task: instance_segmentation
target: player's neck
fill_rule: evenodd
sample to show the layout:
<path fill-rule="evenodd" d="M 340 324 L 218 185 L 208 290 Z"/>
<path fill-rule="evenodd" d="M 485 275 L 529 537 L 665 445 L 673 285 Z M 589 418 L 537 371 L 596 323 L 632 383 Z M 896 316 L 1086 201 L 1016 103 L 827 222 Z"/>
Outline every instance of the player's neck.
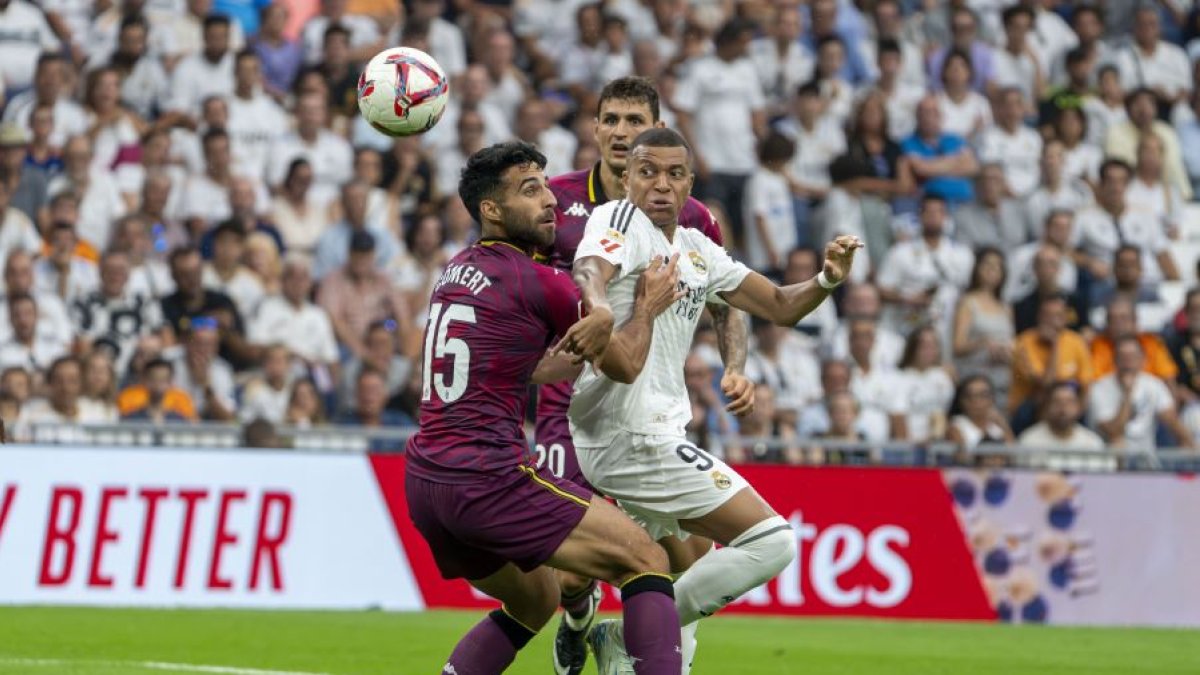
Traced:
<path fill-rule="evenodd" d="M 609 200 L 617 200 L 626 198 L 626 192 L 623 180 L 623 174 L 619 174 L 610 166 L 604 162 L 600 162 L 599 178 L 605 195 Z"/>
<path fill-rule="evenodd" d="M 673 242 L 675 233 L 677 229 L 678 225 L 677 223 L 673 223 L 666 225 L 659 228 L 665 237 L 669 242 Z"/>

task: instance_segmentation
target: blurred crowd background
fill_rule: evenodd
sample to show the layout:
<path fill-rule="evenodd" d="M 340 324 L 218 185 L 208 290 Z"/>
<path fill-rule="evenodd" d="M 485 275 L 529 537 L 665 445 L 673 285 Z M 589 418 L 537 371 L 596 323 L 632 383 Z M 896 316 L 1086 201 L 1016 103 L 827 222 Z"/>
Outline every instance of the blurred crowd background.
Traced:
<path fill-rule="evenodd" d="M 695 150 L 696 194 L 713 210 L 736 257 L 780 281 L 799 282 L 818 273 L 824 242 L 842 232 L 867 242 L 850 281 L 794 330 L 754 322 L 747 373 L 758 385 L 756 411 L 742 420 L 725 413 L 718 386 L 721 365 L 711 328 L 701 329 L 685 373 L 695 413 L 689 434 L 738 461 L 828 462 L 853 454 L 855 445 L 995 442 L 1088 449 L 1191 447 L 1200 434 L 1200 292 L 1193 289 L 1200 224 L 1190 203 L 1200 186 L 1200 13 L 1190 0 L 1075 2 L 1047 0 L 604 0 L 185 0 L 0 0 L 0 262 L 0 415 L 19 439 L 37 424 L 212 421 L 411 428 L 420 395 L 422 334 L 428 295 L 447 260 L 475 239 L 477 229 L 455 193 L 464 158 L 489 143 L 520 137 L 548 154 L 548 175 L 592 167 L 600 158 L 593 135 L 597 92 L 613 77 L 651 78 L 663 97 L 662 119 L 688 136 Z M 451 97 L 441 124 L 424 136 L 394 140 L 375 132 L 356 115 L 360 65 L 380 50 L 398 44 L 428 50 L 451 77 Z"/>

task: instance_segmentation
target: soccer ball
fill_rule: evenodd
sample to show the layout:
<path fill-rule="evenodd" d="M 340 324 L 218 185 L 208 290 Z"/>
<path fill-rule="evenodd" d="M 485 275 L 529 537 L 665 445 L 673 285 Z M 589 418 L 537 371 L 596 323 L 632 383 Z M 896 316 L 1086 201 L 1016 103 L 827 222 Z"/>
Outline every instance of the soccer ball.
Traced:
<path fill-rule="evenodd" d="M 415 135 L 428 131 L 439 121 L 447 104 L 448 80 L 442 68 L 433 58 L 423 51 L 406 47 L 386 49 L 373 57 L 363 70 L 358 81 L 358 102 L 360 113 L 369 124 L 383 134 L 394 137 Z"/>

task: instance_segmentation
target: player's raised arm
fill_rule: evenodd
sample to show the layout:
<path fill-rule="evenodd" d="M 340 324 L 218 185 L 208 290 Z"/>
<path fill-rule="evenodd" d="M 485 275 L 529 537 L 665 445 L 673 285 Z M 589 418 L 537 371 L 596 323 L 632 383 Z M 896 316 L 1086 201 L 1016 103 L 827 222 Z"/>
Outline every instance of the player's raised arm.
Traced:
<path fill-rule="evenodd" d="M 864 246 L 856 236 L 842 235 L 826 245 L 824 267 L 817 277 L 797 284 L 778 286 L 759 273 L 750 273 L 736 289 L 726 292 L 722 296 L 729 304 L 781 326 L 793 326 L 823 302 L 828 296 L 849 274 L 856 251 Z"/>

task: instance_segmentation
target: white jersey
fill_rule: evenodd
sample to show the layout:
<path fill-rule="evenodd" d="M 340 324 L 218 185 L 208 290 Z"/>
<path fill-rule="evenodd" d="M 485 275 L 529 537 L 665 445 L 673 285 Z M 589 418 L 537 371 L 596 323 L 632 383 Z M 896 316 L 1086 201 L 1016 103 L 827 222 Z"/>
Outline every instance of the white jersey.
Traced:
<path fill-rule="evenodd" d="M 682 436 L 692 414 L 683 374 L 683 364 L 689 352 L 697 324 L 707 302 L 722 302 L 717 294 L 736 289 L 751 271 L 698 230 L 677 227 L 672 242 L 632 203 L 624 200 L 609 202 L 594 209 L 576 254 L 576 260 L 596 256 L 618 267 L 615 277 L 608 284 L 607 295 L 618 327 L 631 317 L 637 279 L 655 257 L 679 253 L 678 270 L 684 297 L 656 318 L 651 346 L 642 374 L 631 384 L 618 383 L 588 367 L 576 382 L 568 416 L 576 447 L 605 447 L 622 431 L 640 434 Z"/>

